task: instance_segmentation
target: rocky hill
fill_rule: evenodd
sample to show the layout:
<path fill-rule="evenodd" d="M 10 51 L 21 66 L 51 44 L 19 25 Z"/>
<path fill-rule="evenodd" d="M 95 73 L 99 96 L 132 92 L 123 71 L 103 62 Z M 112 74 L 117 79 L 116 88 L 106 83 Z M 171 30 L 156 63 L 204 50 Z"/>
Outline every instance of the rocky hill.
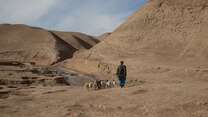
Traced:
<path fill-rule="evenodd" d="M 17 24 L 18 25 L 2 24 L 0 26 L 0 61 L 12 61 L 25 62 L 29 62 L 33 63 L 37 65 L 49 65 L 54 64 L 56 63 L 72 57 L 74 53 L 75 52 L 81 49 L 88 49 L 90 48 L 99 42 L 98 40 L 91 36 L 85 34 L 73 32 L 64 32 L 50 31 L 40 28 Z"/>
<path fill-rule="evenodd" d="M 207 31 L 208 29 L 208 1 L 206 0 L 150 0 L 146 5 L 132 16 L 123 24 L 117 29 L 108 37 L 102 42 L 94 47 L 89 51 L 78 54 L 74 59 L 68 61 L 69 64 L 64 65 L 69 68 L 73 68 L 85 72 L 95 73 L 101 71 L 110 72 L 114 73 L 114 66 L 119 63 L 120 60 L 124 60 L 128 66 L 133 75 L 137 75 L 135 74 L 141 66 L 159 66 L 164 65 L 169 66 L 202 67 L 206 67 L 208 62 L 208 39 L 207 41 L 208 35 Z M 90 69 L 85 69 L 84 66 L 86 67 L 90 65 Z"/>

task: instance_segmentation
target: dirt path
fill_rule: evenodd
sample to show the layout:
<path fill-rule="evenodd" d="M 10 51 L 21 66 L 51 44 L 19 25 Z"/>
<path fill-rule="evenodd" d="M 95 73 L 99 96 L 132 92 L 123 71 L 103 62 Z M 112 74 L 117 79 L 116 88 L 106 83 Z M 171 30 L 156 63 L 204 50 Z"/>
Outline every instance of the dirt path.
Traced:
<path fill-rule="evenodd" d="M 139 85 L 123 89 L 118 88 L 99 90 L 101 91 L 86 91 L 85 89 L 76 87 L 57 86 L 53 87 L 38 87 L 30 89 L 24 89 L 18 90 L 12 94 L 9 98 L 5 99 L 0 99 L 0 112 L 2 117 L 15 117 L 19 116 L 24 117 L 87 117 L 116 117 L 120 116 L 125 117 L 179 117 L 207 117 L 208 113 L 208 87 L 207 82 L 197 81 L 191 81 L 171 82 L 167 83 L 159 80 L 158 82 L 152 82 L 146 81 L 146 83 Z"/>

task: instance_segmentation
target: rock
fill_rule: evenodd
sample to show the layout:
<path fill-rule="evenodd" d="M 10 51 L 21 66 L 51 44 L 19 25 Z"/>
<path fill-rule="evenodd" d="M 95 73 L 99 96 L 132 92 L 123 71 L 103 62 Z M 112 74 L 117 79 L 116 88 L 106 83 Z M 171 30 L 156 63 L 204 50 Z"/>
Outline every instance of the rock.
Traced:
<path fill-rule="evenodd" d="M 0 79 L 0 85 L 7 85 L 8 84 L 8 80 L 6 79 Z"/>
<path fill-rule="evenodd" d="M 4 87 L 0 86 L 0 90 L 4 89 Z"/>
<path fill-rule="evenodd" d="M 8 86 L 8 88 L 19 88 L 16 86 Z"/>
<path fill-rule="evenodd" d="M 9 94 L 12 92 L 9 90 L 0 90 L 0 99 L 4 99 L 9 97 Z"/>
<path fill-rule="evenodd" d="M 65 77 L 56 77 L 55 80 L 56 83 L 59 84 L 70 85 L 70 83 L 66 81 Z"/>
<path fill-rule="evenodd" d="M 31 79 L 29 77 L 25 76 L 21 78 L 24 80 L 26 80 Z"/>
<path fill-rule="evenodd" d="M 20 83 L 20 84 L 25 85 L 32 85 L 30 84 L 35 83 L 35 81 L 31 80 L 22 80 Z"/>

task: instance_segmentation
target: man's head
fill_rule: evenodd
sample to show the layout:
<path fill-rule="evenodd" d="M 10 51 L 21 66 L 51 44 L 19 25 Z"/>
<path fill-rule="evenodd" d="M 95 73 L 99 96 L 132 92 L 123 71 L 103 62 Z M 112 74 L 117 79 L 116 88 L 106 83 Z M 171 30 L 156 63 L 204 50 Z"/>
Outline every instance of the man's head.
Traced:
<path fill-rule="evenodd" d="M 120 64 L 123 65 L 124 63 L 124 61 L 120 61 Z"/>

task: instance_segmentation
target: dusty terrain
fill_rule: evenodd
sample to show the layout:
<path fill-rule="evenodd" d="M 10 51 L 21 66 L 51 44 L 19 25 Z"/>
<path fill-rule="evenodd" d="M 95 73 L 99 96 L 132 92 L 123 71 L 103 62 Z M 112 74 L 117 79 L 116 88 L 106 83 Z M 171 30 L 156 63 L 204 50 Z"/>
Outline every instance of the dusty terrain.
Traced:
<path fill-rule="evenodd" d="M 15 117 L 19 116 L 24 117 L 91 117 L 116 117 L 120 116 L 125 117 L 192 117 L 207 117 L 208 113 L 208 85 L 207 74 L 208 70 L 190 69 L 160 68 L 150 68 L 152 69 L 147 69 L 142 72 L 138 73 L 138 77 L 130 82 L 130 78 L 127 86 L 123 89 L 118 88 L 106 89 L 95 91 L 88 91 L 82 87 L 76 86 L 52 85 L 53 86 L 47 85 L 45 86 L 41 85 L 29 87 L 16 88 L 10 87 L 10 88 L 1 86 L 0 95 L 0 108 L 1 117 Z M 8 94 L 4 92 L 9 91 Z"/>

